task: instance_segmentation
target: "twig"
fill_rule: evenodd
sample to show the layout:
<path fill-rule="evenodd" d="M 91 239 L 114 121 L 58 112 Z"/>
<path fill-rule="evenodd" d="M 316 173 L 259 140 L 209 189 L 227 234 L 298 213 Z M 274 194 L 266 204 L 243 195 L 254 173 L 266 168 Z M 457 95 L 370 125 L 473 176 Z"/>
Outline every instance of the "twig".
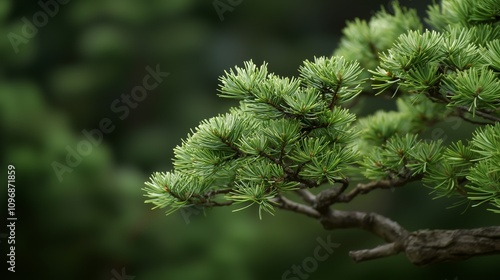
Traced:
<path fill-rule="evenodd" d="M 357 196 L 361 194 L 365 194 L 370 192 L 376 189 L 389 189 L 403 186 L 409 182 L 416 181 L 422 178 L 422 175 L 415 175 L 417 176 L 398 177 L 394 179 L 386 180 L 374 181 L 367 183 L 361 183 L 359 184 L 347 194 L 340 194 L 334 202 L 349 202 Z"/>
<path fill-rule="evenodd" d="M 457 113 L 458 117 L 459 117 L 465 121 L 473 124 L 482 125 L 493 125 L 494 123 L 489 122 L 485 122 L 473 120 L 466 117 L 465 114 L 467 112 L 465 112 L 461 110 L 456 110 L 459 112 Z M 469 111 L 468 113 L 470 113 Z"/>
<path fill-rule="evenodd" d="M 309 206 L 292 201 L 288 199 L 282 195 L 278 195 L 275 199 L 276 204 L 277 202 L 277 207 L 295 212 L 303 214 L 316 219 L 320 218 L 320 213 L 318 212 L 313 208 Z"/>
<path fill-rule="evenodd" d="M 300 196 L 301 196 L 304 201 L 311 205 L 313 205 L 316 201 L 316 196 L 309 191 L 305 189 L 300 189 L 295 192 Z"/>
<path fill-rule="evenodd" d="M 396 222 L 386 217 L 379 214 L 363 212 L 353 211 L 332 210 L 329 215 L 325 215 L 320 218 L 320 221 L 325 229 L 330 230 L 352 228 L 360 228 L 368 231 L 382 238 L 387 242 L 395 242 L 408 234 L 408 231 L 401 226 Z"/>
<path fill-rule="evenodd" d="M 358 262 L 370 260 L 380 258 L 391 256 L 399 254 L 402 250 L 401 244 L 394 242 L 378 246 L 372 249 L 368 249 L 355 251 L 349 251 L 349 256 L 354 260 L 352 261 Z"/>
<path fill-rule="evenodd" d="M 302 178 L 289 166 L 280 161 L 278 158 L 274 158 L 271 156 L 263 152 L 259 153 L 259 155 L 264 157 L 265 158 L 266 158 L 272 162 L 281 166 L 287 175 L 290 181 L 295 181 L 300 183 L 308 188 L 318 187 L 321 183 L 322 182 L 319 183 L 315 181 Z"/>
<path fill-rule="evenodd" d="M 431 100 L 436 102 L 448 104 L 451 103 L 451 99 L 444 95 L 439 94 L 435 94 L 427 93 L 425 95 Z M 500 122 L 500 118 L 492 115 L 487 111 L 477 110 L 475 110 L 475 113 L 485 119 L 490 120 L 494 122 Z M 456 109 L 463 113 L 470 113 L 469 108 L 465 106 L 457 106 Z M 467 121 L 471 121 L 468 119 L 462 118 Z M 460 113 L 459 116 L 461 115 Z"/>
<path fill-rule="evenodd" d="M 229 193 L 234 189 L 228 188 L 226 189 L 221 189 L 211 190 L 207 192 L 203 195 L 205 198 L 209 198 L 215 196 L 219 194 L 225 194 Z"/>
<path fill-rule="evenodd" d="M 222 202 L 212 201 L 208 201 L 204 204 L 201 205 L 207 207 L 211 207 L 218 206 L 216 207 L 223 206 L 229 206 L 233 204 L 235 202 L 233 201 L 226 201 Z"/>
<path fill-rule="evenodd" d="M 494 122 L 500 122 L 500 118 L 489 114 L 489 113 L 481 111 L 482 110 L 475 110 L 475 114 L 476 114 L 486 119 L 490 120 Z M 456 108 L 464 112 L 469 112 L 468 108 L 465 106 L 458 106 Z"/>
<path fill-rule="evenodd" d="M 318 210 L 319 212 L 323 212 L 327 211 L 327 208 L 335 202 L 342 193 L 346 190 L 349 185 L 349 180 L 347 179 L 343 179 L 345 180 L 340 181 L 341 185 L 342 186 L 338 187 L 335 186 L 322 191 L 318 194 L 316 198 L 316 202 L 314 204 L 314 208 Z"/>

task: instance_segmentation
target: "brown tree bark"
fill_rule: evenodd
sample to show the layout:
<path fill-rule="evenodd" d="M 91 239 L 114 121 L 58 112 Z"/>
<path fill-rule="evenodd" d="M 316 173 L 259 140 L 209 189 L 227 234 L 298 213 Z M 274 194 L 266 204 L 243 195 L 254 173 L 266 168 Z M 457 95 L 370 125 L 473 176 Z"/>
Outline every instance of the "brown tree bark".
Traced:
<path fill-rule="evenodd" d="M 500 226 L 483 227 L 471 229 L 435 230 L 427 229 L 410 232 L 394 221 L 380 214 L 355 211 L 343 211 L 330 208 L 318 201 L 326 197 L 330 201 L 340 197 L 340 192 L 334 192 L 321 196 L 315 196 L 303 190 L 298 194 L 311 206 L 295 202 L 281 196 L 276 200 L 279 208 L 300 213 L 319 220 L 325 229 L 330 230 L 360 228 L 382 238 L 386 243 L 371 249 L 352 251 L 348 254 L 356 262 L 364 261 L 391 256 L 404 253 L 410 262 L 416 265 L 428 265 L 450 261 L 459 261 L 478 256 L 496 254 L 500 255 Z"/>
<path fill-rule="evenodd" d="M 378 214 L 361 212 L 332 210 L 329 215 L 320 217 L 320 221 L 325 229 L 330 230 L 349 228 L 359 228 L 370 232 L 384 239 L 387 243 L 372 249 L 352 251 L 348 254 L 354 261 L 358 262 L 405 253 L 409 261 L 416 265 L 427 265 L 450 261 L 459 261 L 478 256 L 496 254 L 500 254 L 500 226 L 485 227 L 470 229 L 438 230 L 418 230 L 410 233 L 402 227 L 398 223 Z"/>
<path fill-rule="evenodd" d="M 438 263 L 448 261 L 457 261 L 466 259 L 477 256 L 493 254 L 500 254 L 500 226 L 494 226 L 490 227 L 486 227 L 470 229 L 442 230 L 420 230 L 413 232 L 407 236 L 403 243 L 404 251 L 411 263 L 418 265 L 424 265 Z"/>

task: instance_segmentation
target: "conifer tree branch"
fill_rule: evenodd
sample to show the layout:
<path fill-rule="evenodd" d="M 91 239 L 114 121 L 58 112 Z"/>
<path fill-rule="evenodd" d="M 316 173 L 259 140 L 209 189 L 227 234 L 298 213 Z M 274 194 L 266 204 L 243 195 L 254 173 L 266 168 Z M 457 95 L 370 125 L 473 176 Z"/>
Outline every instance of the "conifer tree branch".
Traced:
<path fill-rule="evenodd" d="M 271 156 L 265 153 L 261 152 L 260 155 L 274 163 L 275 163 L 281 166 L 289 178 L 290 180 L 294 181 L 299 182 L 299 187 L 303 189 L 306 188 L 311 188 L 318 187 L 323 182 L 317 182 L 310 180 L 305 179 L 300 177 L 297 172 L 285 164 L 284 165 L 283 161 L 278 158 L 274 158 Z"/>
<path fill-rule="evenodd" d="M 346 190 L 349 185 L 349 179 L 345 179 L 341 181 L 341 185 L 340 187 L 336 186 L 332 187 L 320 192 L 316 197 L 316 200 L 313 206 L 321 212 L 323 212 L 325 208 L 327 208 L 334 203 L 335 203 L 339 196 Z"/>
<path fill-rule="evenodd" d="M 384 216 L 374 213 L 369 213 L 350 211 L 331 210 L 328 216 L 322 215 L 320 221 L 325 229 L 331 230 L 353 228 L 359 228 L 371 232 L 389 243 L 370 249 L 352 251 L 348 254 L 354 261 L 358 262 L 391 256 L 404 252 L 409 261 L 416 265 L 427 265 L 450 261 L 464 260 L 472 257 L 484 255 L 500 254 L 500 226 L 485 227 L 470 229 L 438 230 L 418 230 L 410 233 L 396 222 Z"/>
<path fill-rule="evenodd" d="M 230 206 L 235 202 L 233 201 L 226 201 L 222 202 L 214 201 L 210 200 L 212 201 L 208 201 L 204 204 L 202 204 L 203 206 L 208 207 L 217 207 L 226 206 Z"/>
<path fill-rule="evenodd" d="M 349 252 L 349 256 L 356 262 L 366 261 L 396 255 L 403 252 L 412 264 L 419 265 L 426 265 L 435 264 L 443 262 L 465 260 L 472 257 L 486 255 L 500 254 L 500 227 L 483 227 L 472 229 L 438 230 L 421 230 L 413 232 L 394 242 L 378 246 L 372 249 L 368 249 L 353 251 Z"/>
<path fill-rule="evenodd" d="M 316 201 L 317 197 L 309 191 L 305 189 L 300 189 L 295 192 L 300 196 L 301 196 L 304 201 L 311 205 L 313 205 Z"/>
<path fill-rule="evenodd" d="M 216 190 L 210 190 L 205 193 L 201 195 L 199 195 L 193 194 L 192 198 L 195 198 L 200 201 L 196 203 L 197 205 L 205 207 L 212 207 L 229 206 L 231 205 L 235 202 L 231 200 L 225 201 L 218 201 L 212 200 L 218 195 L 231 193 L 232 189 L 218 189 Z"/>
<path fill-rule="evenodd" d="M 390 189 L 404 186 L 408 183 L 422 179 L 422 175 L 416 175 L 414 176 L 396 177 L 396 178 L 388 180 L 373 181 L 368 183 L 360 183 L 356 185 L 356 187 L 346 194 L 341 194 L 336 198 L 334 202 L 349 202 L 356 197 L 361 194 L 366 194 L 376 189 Z"/>
<path fill-rule="evenodd" d="M 484 255 L 500 254 L 500 226 L 492 226 L 490 227 L 485 227 L 470 229 L 438 230 L 421 230 L 415 231 L 408 235 L 403 242 L 404 251 L 408 259 L 415 265 L 426 265 L 450 261 L 454 261 L 465 260 L 472 257 Z"/>
<path fill-rule="evenodd" d="M 495 122 L 500 122 L 500 117 L 496 117 L 490 114 L 490 112 L 480 110 L 476 110 L 475 113 L 476 114 L 479 116 L 480 116 L 485 119 Z M 463 106 L 459 106 L 458 109 L 465 113 L 470 113 L 467 107 Z M 467 121 L 469 120 L 465 119 L 463 119 Z"/>
<path fill-rule="evenodd" d="M 395 242 L 408 234 L 408 231 L 401 226 L 396 222 L 386 217 L 379 214 L 354 211 L 332 210 L 327 214 L 321 216 L 320 221 L 324 228 L 328 230 L 355 228 L 359 228 L 370 232 L 381 238 L 387 242 Z"/>
<path fill-rule="evenodd" d="M 483 118 L 494 122 L 500 122 L 500 117 L 496 117 L 492 115 L 490 111 L 485 111 L 480 109 L 476 109 L 474 113 Z M 426 94 L 431 100 L 442 103 L 447 104 L 451 103 L 451 101 L 448 97 L 435 93 L 437 94 Z M 459 117 L 460 117 L 466 121 L 473 123 L 475 122 L 464 117 L 466 113 L 472 114 L 467 106 L 456 106 L 458 107 L 454 107 L 459 111 Z"/>
<path fill-rule="evenodd" d="M 457 114 L 455 114 L 463 120 L 472 124 L 481 125 L 493 125 L 495 124 L 491 122 L 477 121 L 469 118 L 464 114 L 467 113 L 463 111 L 464 110 L 457 109 Z M 468 113 L 470 113 L 471 112 L 467 112 Z"/>
<path fill-rule="evenodd" d="M 337 210 L 332 207 L 335 203 L 349 203 L 358 196 L 379 189 L 393 189 L 417 180 L 433 189 L 437 197 L 446 197 L 459 192 L 470 203 L 491 205 L 490 211 L 500 214 L 499 178 L 500 116 L 498 95 L 500 62 L 500 26 L 491 23 L 496 1 L 455 0 L 429 10 L 429 23 L 438 30 L 424 31 L 416 12 L 393 4 L 394 14 L 380 11 L 369 22 L 357 20 L 349 24 L 335 56 L 306 60 L 299 70 L 299 77 L 290 79 L 267 73 L 267 64 L 257 67 L 252 61 L 246 62 L 244 68 L 236 67 L 221 78 L 220 96 L 240 100 L 240 106 L 225 114 L 203 121 L 181 146 L 175 148 L 174 171 L 153 174 L 145 188 L 148 203 L 153 203 L 156 209 L 166 207 L 169 214 L 181 208 L 196 205 L 205 207 L 226 206 L 238 203 L 247 203 L 240 210 L 258 204 L 260 218 L 262 210 L 272 214 L 275 207 L 318 219 L 326 230 L 356 228 L 365 230 L 383 239 L 386 243 L 374 248 L 350 252 L 351 259 L 358 262 L 405 253 L 412 264 L 421 265 L 466 259 L 475 256 L 500 253 L 500 227 L 445 230 L 419 230 L 411 232 L 387 217 L 375 213 Z M 442 140 L 426 140 L 417 135 L 425 128 L 453 115 L 481 127 L 477 128 L 465 144 L 460 140 L 447 144 Z M 369 84 L 376 92 L 403 95 L 395 102 L 399 111 L 382 111 L 356 121 L 356 115 L 339 106 L 356 104 L 360 92 L 370 93 Z M 354 165 L 360 167 L 351 179 L 362 175 L 370 182 L 351 185 L 348 178 Z M 303 203 L 293 201 L 284 195 L 291 192 L 297 194 Z M 327 183 L 332 186 L 315 194 L 312 190 Z M 370 74 L 372 82 L 365 84 Z"/>
<path fill-rule="evenodd" d="M 343 184 L 339 187 L 335 186 L 322 191 L 316 196 L 316 200 L 314 204 L 315 208 L 318 209 L 328 207 L 336 203 L 345 203 L 349 202 L 359 195 L 368 193 L 376 189 L 390 189 L 400 187 L 405 185 L 408 183 L 422 179 L 422 175 L 418 175 L 412 176 L 408 173 L 408 175 L 403 177 L 397 177 L 393 179 L 387 180 L 374 181 L 367 183 L 360 183 L 356 185 L 356 187 L 346 194 L 344 193 L 349 185 L 349 181 L 346 179 L 341 182 Z"/>
<path fill-rule="evenodd" d="M 371 249 L 358 250 L 349 252 L 349 256 L 353 259 L 354 262 L 358 262 L 371 260 L 381 258 L 392 256 L 401 253 L 402 249 L 400 242 L 393 242 L 391 243 L 384 244 Z"/>
<path fill-rule="evenodd" d="M 451 104 L 451 99 L 446 96 L 442 95 L 437 92 L 427 92 L 425 95 L 431 100 L 435 102 L 446 104 Z M 476 108 L 473 113 L 487 120 L 495 122 L 500 122 L 500 117 L 495 117 L 497 116 L 492 115 L 490 110 L 483 110 Z M 464 120 L 471 123 L 484 125 L 485 124 L 491 124 L 489 123 L 483 123 L 468 119 L 465 116 L 466 113 L 472 114 L 467 106 L 457 106 L 455 107 L 458 112 L 458 116 Z"/>
<path fill-rule="evenodd" d="M 338 92 L 340 88 L 341 84 L 341 81 L 340 81 L 333 90 L 329 90 L 332 94 L 332 99 L 330 103 L 329 108 L 331 110 L 333 110 L 337 102 L 337 98 Z M 339 80 L 341 80 L 340 78 Z"/>
<path fill-rule="evenodd" d="M 211 190 L 207 191 L 204 195 L 206 198 L 210 198 L 217 195 L 222 194 L 226 194 L 231 192 L 233 190 L 230 188 L 224 188 L 226 189 L 221 189 Z"/>
<path fill-rule="evenodd" d="M 275 198 L 274 202 L 275 202 L 277 207 L 282 209 L 291 211 L 303 214 L 312 218 L 316 219 L 320 218 L 320 213 L 313 208 L 309 206 L 295 202 L 286 198 L 286 197 L 282 195 L 279 195 Z"/>

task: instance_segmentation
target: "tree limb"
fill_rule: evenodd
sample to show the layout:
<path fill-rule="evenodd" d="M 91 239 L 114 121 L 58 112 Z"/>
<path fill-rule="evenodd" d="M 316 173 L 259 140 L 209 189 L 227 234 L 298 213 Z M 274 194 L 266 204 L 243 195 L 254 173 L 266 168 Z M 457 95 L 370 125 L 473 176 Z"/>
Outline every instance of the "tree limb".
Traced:
<path fill-rule="evenodd" d="M 477 109 L 476 111 L 475 109 L 475 114 L 485 119 L 495 122 L 500 122 L 500 118 L 495 116 L 491 114 L 489 110 L 485 110 Z M 431 94 L 427 93 L 426 96 L 431 100 L 437 102 L 448 104 L 452 103 L 449 97 L 439 94 Z M 459 111 L 459 116 L 466 121 L 473 123 L 475 122 L 468 119 L 463 116 L 464 113 L 471 113 L 468 107 L 466 106 L 458 106 L 454 107 Z"/>
<path fill-rule="evenodd" d="M 315 209 L 316 209 L 320 212 L 324 212 L 328 210 L 329 206 L 336 202 L 336 201 L 341 194 L 346 190 L 349 185 L 349 179 L 345 179 L 339 182 L 343 184 L 339 187 L 335 186 L 322 191 L 316 196 L 316 200 L 314 204 L 313 204 Z"/>
<path fill-rule="evenodd" d="M 500 122 L 500 118 L 493 115 L 486 111 L 479 110 L 475 110 L 475 114 L 482 117 L 482 118 L 495 122 Z M 456 108 L 460 110 L 465 113 L 470 113 L 469 108 L 465 106 L 457 106 Z"/>
<path fill-rule="evenodd" d="M 309 206 L 292 201 L 288 199 L 282 195 L 278 195 L 275 199 L 276 204 L 277 202 L 277 207 L 281 208 L 282 209 L 291 211 L 303 214 L 316 219 L 320 218 L 320 213 L 313 208 Z"/>
<path fill-rule="evenodd" d="M 280 194 L 273 201 L 278 208 L 303 214 L 314 219 L 318 219 L 325 229 L 330 230 L 354 228 L 362 229 L 375 235 L 387 242 L 374 248 L 351 251 L 348 255 L 356 262 L 365 261 L 392 256 L 403 252 L 410 262 L 416 265 L 427 265 L 450 261 L 460 261 L 476 256 L 495 254 L 500 254 L 500 226 L 487 227 L 471 229 L 435 230 L 419 230 L 410 232 L 394 221 L 382 215 L 375 213 L 330 209 L 330 205 L 336 202 L 349 202 L 360 194 L 364 194 L 376 189 L 385 189 L 402 186 L 409 182 L 420 179 L 420 176 L 407 176 L 386 180 L 376 181 L 358 185 L 347 194 L 342 193 L 347 189 L 349 181 L 343 181 L 341 186 L 336 186 L 325 190 L 316 195 L 305 189 L 300 189 L 295 192 L 310 206 L 293 201 Z M 220 202 L 210 200 L 215 195 L 228 193 L 231 189 L 221 189 L 211 191 L 200 197 L 206 207 L 231 205 L 234 201 Z"/>
<path fill-rule="evenodd" d="M 494 226 L 490 227 L 486 227 L 471 229 L 439 230 L 419 230 L 411 233 L 404 241 L 404 250 L 408 259 L 414 264 L 419 265 L 425 265 L 438 263 L 448 261 L 454 261 L 463 260 L 477 256 L 495 254 L 500 254 L 500 226 Z"/>
<path fill-rule="evenodd" d="M 494 125 L 494 123 L 490 122 L 477 121 L 466 117 L 464 111 L 457 109 L 457 114 L 455 114 L 463 120 L 472 124 L 481 125 Z M 470 113 L 469 111 L 468 113 Z"/>
<path fill-rule="evenodd" d="M 389 243 L 370 249 L 352 251 L 348 254 L 354 261 L 358 262 L 391 256 L 404 252 L 409 261 L 416 265 L 427 265 L 450 261 L 458 261 L 481 255 L 500 254 L 500 226 L 486 227 L 471 229 L 437 230 L 419 230 L 410 233 L 396 222 L 384 216 L 374 213 L 369 213 L 349 211 L 332 210 L 329 216 L 323 216 L 319 219 L 324 228 L 330 230 L 352 228 L 359 228 L 370 232 L 382 238 Z"/>
<path fill-rule="evenodd" d="M 311 205 L 315 205 L 313 204 L 315 203 L 317 198 L 316 197 L 314 194 L 309 191 L 305 189 L 300 189 L 295 192 L 300 196 L 301 196 L 304 201 Z"/>
<path fill-rule="evenodd" d="M 349 255 L 355 262 L 359 262 L 364 261 L 380 258 L 386 257 L 399 254 L 401 251 L 401 244 L 394 242 L 393 243 L 389 243 L 376 247 L 372 249 L 368 249 L 355 251 L 349 251 Z"/>
<path fill-rule="evenodd" d="M 398 177 L 393 179 L 387 180 L 374 181 L 367 183 L 360 183 L 353 189 L 349 193 L 345 194 L 340 194 L 334 202 L 349 202 L 356 197 L 361 194 L 365 194 L 370 192 L 376 189 L 389 189 L 393 188 L 400 187 L 410 182 L 416 181 L 422 178 L 422 175 L 415 175 L 417 176 Z"/>
<path fill-rule="evenodd" d="M 418 180 L 422 178 L 422 175 L 411 176 L 409 172 L 407 176 L 398 177 L 388 180 L 373 181 L 368 183 L 360 183 L 348 193 L 344 194 L 349 185 L 349 181 L 346 179 L 338 183 L 342 183 L 341 187 L 334 186 L 320 192 L 316 197 L 316 201 L 311 205 L 320 212 L 326 211 L 328 207 L 338 202 L 346 203 L 349 202 L 359 195 L 368 193 L 376 189 L 387 189 L 400 187 L 410 182 Z"/>
<path fill-rule="evenodd" d="M 352 228 L 358 228 L 366 230 L 382 238 L 387 242 L 393 242 L 407 235 L 408 231 L 401 226 L 396 222 L 386 217 L 379 214 L 354 211 L 331 210 L 328 216 L 324 215 L 319 219 L 324 228 L 328 230 Z"/>

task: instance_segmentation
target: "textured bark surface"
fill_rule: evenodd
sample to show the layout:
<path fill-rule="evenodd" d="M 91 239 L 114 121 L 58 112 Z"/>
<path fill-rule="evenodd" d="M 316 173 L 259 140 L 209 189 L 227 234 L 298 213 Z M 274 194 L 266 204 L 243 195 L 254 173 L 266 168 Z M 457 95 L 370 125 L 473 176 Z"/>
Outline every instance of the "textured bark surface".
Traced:
<path fill-rule="evenodd" d="M 455 261 L 462 260 L 481 255 L 500 254 L 500 227 L 485 227 L 483 228 L 448 230 L 421 230 L 410 233 L 403 243 L 404 251 L 408 258 L 413 264 L 420 265 L 424 265 L 438 263 L 448 261 Z"/>
<path fill-rule="evenodd" d="M 437 230 L 427 229 L 410 232 L 396 222 L 385 216 L 375 213 L 355 211 L 345 211 L 330 208 L 331 204 L 349 202 L 360 194 L 365 194 L 376 189 L 384 189 L 401 186 L 418 178 L 409 176 L 402 179 L 398 178 L 391 181 L 381 181 L 364 184 L 359 184 L 347 194 L 345 194 L 349 181 L 342 181 L 340 187 L 333 187 L 314 195 L 306 189 L 297 190 L 297 194 L 303 199 L 306 204 L 298 203 L 280 195 L 274 201 L 279 208 L 300 213 L 319 220 L 323 227 L 328 230 L 348 229 L 355 228 L 362 229 L 383 239 L 385 243 L 374 248 L 354 251 L 349 252 L 350 257 L 356 262 L 364 261 L 391 256 L 404 253 L 410 262 L 416 265 L 428 265 L 451 261 L 459 261 L 478 256 L 500 254 L 500 226 L 495 226 L 470 229 Z"/>
<path fill-rule="evenodd" d="M 421 230 L 409 232 L 402 227 L 396 222 L 384 216 L 374 213 L 368 213 L 353 211 L 346 211 L 332 210 L 326 215 L 321 216 L 320 221 L 325 229 L 330 230 L 352 228 L 359 228 L 367 231 L 384 239 L 387 243 L 371 249 L 351 251 L 350 256 L 354 261 L 358 262 L 405 253 L 409 261 L 416 265 L 426 265 L 450 261 L 458 261 L 481 255 L 500 254 L 500 226 L 496 226 L 470 229 L 440 230 Z"/>

